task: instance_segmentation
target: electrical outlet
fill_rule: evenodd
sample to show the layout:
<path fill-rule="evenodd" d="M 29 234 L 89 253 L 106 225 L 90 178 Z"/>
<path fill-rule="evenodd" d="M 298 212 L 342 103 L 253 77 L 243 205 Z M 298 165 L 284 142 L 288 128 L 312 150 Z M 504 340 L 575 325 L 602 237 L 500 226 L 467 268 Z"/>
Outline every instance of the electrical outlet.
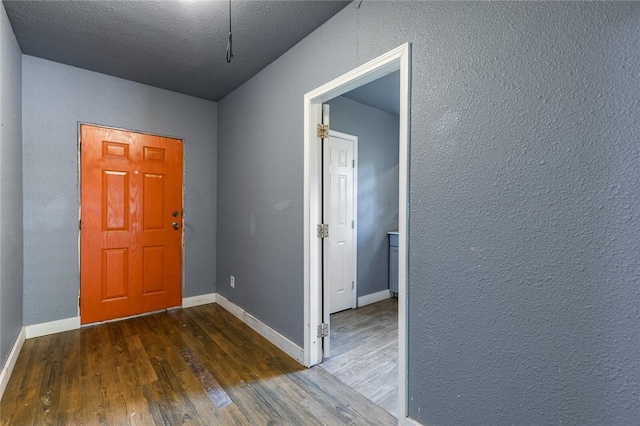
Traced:
<path fill-rule="evenodd" d="M 235 287 L 235 278 L 232 274 L 230 277 L 230 287 L 233 288 Z"/>

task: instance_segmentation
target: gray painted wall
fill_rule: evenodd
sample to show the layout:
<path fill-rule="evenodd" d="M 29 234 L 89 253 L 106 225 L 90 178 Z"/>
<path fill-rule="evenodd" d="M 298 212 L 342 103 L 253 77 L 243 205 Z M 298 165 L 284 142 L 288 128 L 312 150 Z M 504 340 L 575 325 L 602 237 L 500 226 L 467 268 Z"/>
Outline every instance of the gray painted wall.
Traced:
<path fill-rule="evenodd" d="M 357 248 L 357 263 L 358 297 L 374 293 L 388 289 L 388 241 L 387 232 L 398 229 L 398 151 L 399 121 L 398 116 L 379 110 L 344 97 L 339 97 L 330 101 L 330 129 L 358 136 L 358 183 Z M 395 88 L 399 92 L 399 84 Z"/>
<path fill-rule="evenodd" d="M 301 345 L 303 332 L 302 218 L 302 100 L 305 92 L 407 41 L 413 43 L 413 58 L 409 246 L 409 410 L 412 418 L 427 424 L 633 424 L 640 418 L 640 366 L 637 349 L 640 345 L 640 214 L 640 151 L 638 147 L 640 71 L 640 3 L 500 3 L 364 2 L 358 11 L 351 5 L 220 103 L 218 251 L 220 292 Z M 237 274 L 236 291 L 228 289 L 228 274 Z"/>
<path fill-rule="evenodd" d="M 77 159 L 78 121 L 183 138 L 184 171 L 185 253 L 183 297 L 192 296 L 214 292 L 216 271 L 215 246 L 217 111 L 216 103 L 24 55 L 23 59 L 24 211 L 24 260 L 25 264 L 24 289 L 24 321 L 26 325 L 78 316 L 77 300 L 79 287 L 78 260 L 78 197 Z"/>
<path fill-rule="evenodd" d="M 0 133 L 0 370 L 4 365 L 22 327 L 23 305 L 22 299 L 23 287 L 23 279 L 22 182 L 22 135 L 21 52 L 13 33 L 5 12 L 4 5 L 0 7 L 0 120 L 1 124 Z"/>
<path fill-rule="evenodd" d="M 219 103 L 218 164 L 218 261 L 217 290 L 223 295 L 299 345 L 303 346 L 303 185 L 303 147 L 302 142 L 303 94 L 354 67 L 356 33 L 352 13 L 341 13 L 323 26 L 322 37 L 312 34 Z M 235 289 L 229 286 L 229 275 L 235 275 Z M 316 61 L 318 51 L 323 52 L 323 61 Z M 326 49 L 325 44 L 342 47 L 339 49 Z"/>

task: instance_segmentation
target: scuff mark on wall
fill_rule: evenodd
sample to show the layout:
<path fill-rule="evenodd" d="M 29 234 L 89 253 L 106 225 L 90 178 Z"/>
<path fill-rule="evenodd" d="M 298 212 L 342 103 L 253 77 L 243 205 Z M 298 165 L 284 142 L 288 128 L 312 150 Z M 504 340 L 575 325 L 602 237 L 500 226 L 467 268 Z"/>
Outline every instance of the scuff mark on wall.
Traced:
<path fill-rule="evenodd" d="M 253 237 L 256 233 L 256 229 L 255 214 L 256 213 L 252 212 L 249 219 L 249 225 L 250 233 Z"/>
<path fill-rule="evenodd" d="M 291 203 L 291 200 L 285 200 L 275 204 L 274 207 L 277 210 L 283 210 L 289 207 Z"/>
<path fill-rule="evenodd" d="M 72 209 L 68 197 L 63 194 L 57 194 L 51 199 L 33 199 L 25 200 L 25 213 L 24 226 L 25 230 L 34 231 L 42 231 L 44 232 L 63 229 L 67 220 L 68 215 L 77 215 Z"/>

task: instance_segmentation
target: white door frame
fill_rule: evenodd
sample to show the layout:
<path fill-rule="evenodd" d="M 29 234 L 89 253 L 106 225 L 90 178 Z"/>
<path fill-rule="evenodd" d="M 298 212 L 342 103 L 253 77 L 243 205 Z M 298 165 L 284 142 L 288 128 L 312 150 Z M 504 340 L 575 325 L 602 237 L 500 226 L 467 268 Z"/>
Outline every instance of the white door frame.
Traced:
<path fill-rule="evenodd" d="M 410 106 L 411 44 L 406 43 L 304 95 L 304 323 L 304 364 L 310 367 L 322 361 L 322 339 L 317 338 L 317 327 L 322 321 L 322 240 L 317 237 L 317 228 L 322 216 L 322 192 L 321 141 L 316 135 L 317 124 L 321 123 L 322 103 L 395 71 L 400 71 L 399 157 L 399 274 L 398 281 L 399 317 L 398 326 L 399 350 L 398 381 L 399 421 L 404 424 L 407 414 L 407 311 L 408 229 Z"/>

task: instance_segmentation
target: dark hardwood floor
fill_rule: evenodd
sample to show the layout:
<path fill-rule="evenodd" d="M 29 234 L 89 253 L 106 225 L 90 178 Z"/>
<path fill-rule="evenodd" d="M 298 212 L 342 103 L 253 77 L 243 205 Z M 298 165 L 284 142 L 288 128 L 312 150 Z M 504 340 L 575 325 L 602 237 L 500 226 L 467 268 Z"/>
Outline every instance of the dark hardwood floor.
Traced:
<path fill-rule="evenodd" d="M 397 420 L 322 368 L 305 369 L 215 303 L 199 307 L 131 319 L 28 340 L 24 345 L 0 405 L 0 423 L 4 425 L 178 425 L 279 424 L 302 425 L 312 424 L 395 425 Z"/>
<path fill-rule="evenodd" d="M 393 415 L 397 417 L 398 393 L 398 301 L 396 297 L 359 308 L 339 312 L 331 316 L 331 357 L 320 366 Z"/>

